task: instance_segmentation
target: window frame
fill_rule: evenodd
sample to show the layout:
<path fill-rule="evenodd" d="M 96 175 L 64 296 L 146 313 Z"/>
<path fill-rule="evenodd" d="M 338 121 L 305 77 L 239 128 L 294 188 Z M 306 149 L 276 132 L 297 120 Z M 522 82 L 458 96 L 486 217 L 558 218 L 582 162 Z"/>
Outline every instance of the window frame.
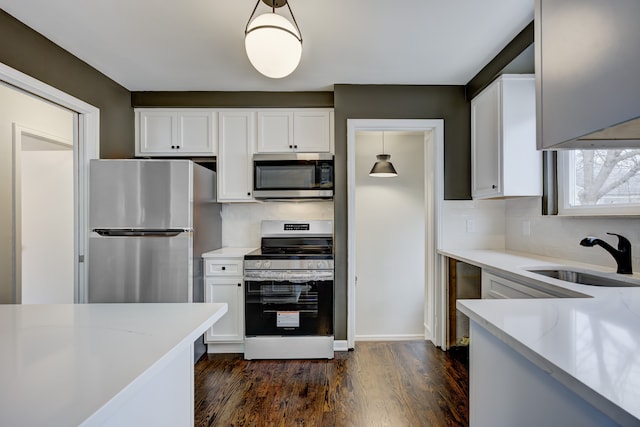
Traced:
<path fill-rule="evenodd" d="M 617 217 L 624 216 L 640 216 L 640 204 L 597 205 L 595 206 L 571 206 L 570 201 L 575 193 L 575 176 L 571 173 L 571 163 L 575 158 L 575 150 L 559 150 L 557 153 L 557 197 L 558 201 L 557 206 L 558 211 L 557 216 L 613 216 Z"/>

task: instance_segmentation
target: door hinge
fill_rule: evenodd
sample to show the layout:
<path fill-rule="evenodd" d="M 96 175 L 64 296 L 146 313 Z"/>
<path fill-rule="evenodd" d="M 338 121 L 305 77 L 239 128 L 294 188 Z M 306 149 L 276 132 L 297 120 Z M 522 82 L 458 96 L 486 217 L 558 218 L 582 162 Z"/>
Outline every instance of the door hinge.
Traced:
<path fill-rule="evenodd" d="M 83 263 L 85 259 L 85 256 L 83 255 L 79 255 L 78 260 L 79 263 Z"/>

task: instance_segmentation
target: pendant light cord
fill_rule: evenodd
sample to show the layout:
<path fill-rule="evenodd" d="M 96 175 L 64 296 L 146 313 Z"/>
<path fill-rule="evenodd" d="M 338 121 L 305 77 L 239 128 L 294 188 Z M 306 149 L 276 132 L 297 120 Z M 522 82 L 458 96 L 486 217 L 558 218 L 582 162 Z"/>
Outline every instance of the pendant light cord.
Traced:
<path fill-rule="evenodd" d="M 385 137 L 385 133 L 386 132 L 382 131 L 382 154 L 385 154 L 384 143 Z"/>

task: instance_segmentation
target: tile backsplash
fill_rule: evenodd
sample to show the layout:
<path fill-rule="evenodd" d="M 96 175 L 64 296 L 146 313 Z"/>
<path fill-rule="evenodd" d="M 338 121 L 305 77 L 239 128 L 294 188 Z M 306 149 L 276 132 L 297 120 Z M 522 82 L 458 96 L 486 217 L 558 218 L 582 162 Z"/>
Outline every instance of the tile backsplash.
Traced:
<path fill-rule="evenodd" d="M 334 220 L 333 201 L 317 201 L 305 202 L 267 202 L 245 203 L 230 203 L 222 205 L 222 247 L 260 247 L 260 224 L 262 220 L 311 220 L 315 219 L 326 220 Z"/>
<path fill-rule="evenodd" d="M 440 239 L 438 247 L 442 249 L 452 248 L 461 249 L 505 249 L 505 202 L 501 200 L 445 200 L 442 205 Z"/>
<path fill-rule="evenodd" d="M 541 216 L 541 200 L 538 196 L 534 198 L 520 198 L 506 200 L 505 211 L 506 220 L 505 231 L 505 249 L 572 260 L 615 268 L 616 264 L 612 256 L 600 247 L 585 247 L 578 245 L 581 239 L 588 236 L 595 236 L 610 243 L 613 247 L 617 247 L 618 237 L 606 235 L 606 231 L 626 236 L 632 242 L 632 264 L 635 272 L 640 272 L 640 219 L 627 217 L 622 218 L 604 217 L 575 217 Z"/>

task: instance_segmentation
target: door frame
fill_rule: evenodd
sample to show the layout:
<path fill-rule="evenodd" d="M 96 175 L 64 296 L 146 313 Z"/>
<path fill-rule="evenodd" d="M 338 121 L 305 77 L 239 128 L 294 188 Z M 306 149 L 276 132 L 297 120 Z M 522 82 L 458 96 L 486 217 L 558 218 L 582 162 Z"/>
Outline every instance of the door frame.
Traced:
<path fill-rule="evenodd" d="M 77 113 L 74 123 L 74 147 L 77 151 L 77 164 L 74 172 L 77 176 L 76 181 L 75 197 L 76 201 L 74 222 L 75 222 L 74 242 L 76 263 L 74 277 L 74 299 L 76 303 L 86 302 L 86 292 L 87 272 L 84 261 L 88 242 L 88 208 L 89 194 L 88 190 L 89 160 L 99 158 L 100 144 L 99 138 L 100 112 L 98 108 L 4 64 L 0 63 L 0 80 L 23 91 L 33 94 L 45 100 L 59 105 Z M 14 299 L 16 290 L 14 288 Z"/>
<path fill-rule="evenodd" d="M 347 119 L 347 203 L 348 217 L 347 248 L 348 252 L 347 273 L 348 284 L 347 293 L 347 347 L 351 349 L 355 347 L 356 247 L 356 214 L 355 210 L 356 176 L 355 169 L 356 135 L 357 131 L 421 131 L 425 133 L 425 230 L 425 287 L 425 316 L 424 321 L 425 339 L 433 341 L 436 346 L 442 346 L 446 335 L 446 284 L 441 280 L 444 266 L 443 258 L 437 253 L 441 240 L 440 222 L 442 201 L 444 197 L 444 119 Z"/>

